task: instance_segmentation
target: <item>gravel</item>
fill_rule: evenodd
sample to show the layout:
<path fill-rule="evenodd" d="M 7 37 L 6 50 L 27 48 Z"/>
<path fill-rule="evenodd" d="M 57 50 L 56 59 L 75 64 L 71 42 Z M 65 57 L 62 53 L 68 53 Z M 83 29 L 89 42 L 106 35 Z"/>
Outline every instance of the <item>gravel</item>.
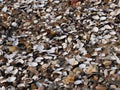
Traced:
<path fill-rule="evenodd" d="M 120 90 L 120 0 L 0 0 L 0 90 L 115 90 Z"/>

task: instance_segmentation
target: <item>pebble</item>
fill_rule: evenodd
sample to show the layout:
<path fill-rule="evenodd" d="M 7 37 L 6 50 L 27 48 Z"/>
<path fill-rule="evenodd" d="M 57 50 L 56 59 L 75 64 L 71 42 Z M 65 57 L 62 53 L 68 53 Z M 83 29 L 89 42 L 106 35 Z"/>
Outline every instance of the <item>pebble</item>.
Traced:
<path fill-rule="evenodd" d="M 69 59 L 67 60 L 69 64 L 73 65 L 77 65 L 78 64 L 78 60 L 77 62 L 74 58 Z"/>
<path fill-rule="evenodd" d="M 94 27 L 92 30 L 92 31 L 97 32 L 99 31 L 98 27 Z"/>
<path fill-rule="evenodd" d="M 117 89 L 117 86 L 115 85 L 111 85 L 109 86 L 113 89 Z M 119 89 L 118 88 L 118 90 L 119 90 Z"/>
<path fill-rule="evenodd" d="M 76 85 L 83 83 L 82 82 L 82 80 L 77 80 L 73 83 Z"/>
<path fill-rule="evenodd" d="M 0 56 L 3 55 L 3 51 L 1 49 L 0 52 Z"/>
<path fill-rule="evenodd" d="M 97 70 L 94 66 L 90 65 L 91 66 L 88 66 L 85 72 L 85 73 L 90 74 L 96 72 L 97 72 Z"/>
<path fill-rule="evenodd" d="M 110 33 L 111 35 L 115 35 L 117 33 L 115 31 L 111 31 Z"/>
<path fill-rule="evenodd" d="M 106 20 L 107 17 L 103 17 L 105 16 L 101 17 L 100 18 L 101 21 Z"/>
<path fill-rule="evenodd" d="M 18 26 L 16 22 L 12 22 L 12 24 L 11 25 L 15 27 L 17 27 Z"/>
<path fill-rule="evenodd" d="M 120 9 L 116 9 L 116 10 L 111 12 L 110 15 L 113 16 L 118 16 L 116 15 L 120 14 Z"/>
<path fill-rule="evenodd" d="M 16 77 L 14 76 L 12 76 L 8 78 L 7 81 L 10 82 L 14 82 L 16 79 Z"/>
<path fill-rule="evenodd" d="M 4 6 L 2 9 L 3 12 L 7 12 L 8 9 L 7 6 Z"/>
<path fill-rule="evenodd" d="M 110 39 L 111 37 L 111 35 L 107 34 L 109 35 L 106 35 L 102 38 L 106 39 Z"/>
<path fill-rule="evenodd" d="M 34 60 L 37 62 L 42 62 L 40 61 L 44 58 L 42 57 L 38 57 Z"/>
<path fill-rule="evenodd" d="M 109 25 L 105 25 L 104 28 L 107 29 L 112 29 Z"/>
<path fill-rule="evenodd" d="M 86 68 L 86 64 L 80 64 L 79 67 L 83 69 L 85 69 Z"/>
<path fill-rule="evenodd" d="M 10 52 L 14 52 L 18 50 L 19 49 L 15 46 L 10 46 L 8 47 Z"/>
<path fill-rule="evenodd" d="M 107 90 L 107 88 L 106 87 L 102 85 L 98 85 L 97 87 L 96 85 L 96 90 Z"/>
<path fill-rule="evenodd" d="M 9 66 L 9 68 L 8 66 L 6 70 L 9 74 L 13 69 L 13 66 Z"/>
<path fill-rule="evenodd" d="M 32 67 L 35 67 L 39 64 L 36 62 L 28 62 L 28 65 Z"/>
<path fill-rule="evenodd" d="M 99 20 L 100 17 L 97 15 L 91 17 L 95 20 Z"/>
<path fill-rule="evenodd" d="M 59 0 L 55 0 L 54 3 L 56 3 L 56 4 L 60 2 Z"/>
<path fill-rule="evenodd" d="M 106 66 L 110 66 L 112 63 L 113 62 L 107 60 L 102 63 Z"/>
<path fill-rule="evenodd" d="M 58 16 L 57 15 L 56 20 L 59 20 L 63 17 L 61 16 L 62 15 Z"/>
<path fill-rule="evenodd" d="M 36 24 L 37 22 L 38 24 L 38 20 L 37 20 L 32 21 Z"/>

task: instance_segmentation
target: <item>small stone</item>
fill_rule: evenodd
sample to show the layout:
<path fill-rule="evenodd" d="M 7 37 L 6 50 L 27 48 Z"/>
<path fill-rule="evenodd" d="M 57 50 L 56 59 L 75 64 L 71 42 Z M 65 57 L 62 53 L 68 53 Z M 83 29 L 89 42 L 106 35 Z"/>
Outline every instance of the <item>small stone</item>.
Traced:
<path fill-rule="evenodd" d="M 19 49 L 15 46 L 10 46 L 8 47 L 10 52 L 14 52 L 18 50 Z"/>
<path fill-rule="evenodd" d="M 120 14 L 120 9 L 116 9 L 116 10 L 111 12 L 110 15 L 113 16 L 118 16 L 116 15 Z"/>
<path fill-rule="evenodd" d="M 12 24 L 12 26 L 17 27 L 17 23 L 16 22 L 12 22 L 11 26 Z"/>
<path fill-rule="evenodd" d="M 105 39 L 110 39 L 111 37 L 111 35 L 107 34 L 109 35 L 105 35 L 104 38 Z"/>
<path fill-rule="evenodd" d="M 10 67 L 7 67 L 6 71 L 9 73 L 10 72 L 13 70 L 13 66 L 8 66 Z"/>
<path fill-rule="evenodd" d="M 100 17 L 100 19 L 101 21 L 106 20 L 106 17 L 102 16 L 104 17 Z"/>
<path fill-rule="evenodd" d="M 73 83 L 77 85 L 82 83 L 82 80 L 77 80 Z"/>
<path fill-rule="evenodd" d="M 37 62 L 42 62 L 40 61 L 44 58 L 42 57 L 38 57 L 34 60 Z"/>
<path fill-rule="evenodd" d="M 37 89 L 37 88 L 35 84 L 31 84 L 31 90 L 33 90 Z"/>
<path fill-rule="evenodd" d="M 98 20 L 100 17 L 97 15 L 91 17 L 95 20 Z"/>
<path fill-rule="evenodd" d="M 37 20 L 32 21 L 36 24 L 37 22 L 38 24 L 38 20 Z"/>
<path fill-rule="evenodd" d="M 7 81 L 10 82 L 14 82 L 16 78 L 17 77 L 12 76 L 10 77 L 9 77 Z"/>
<path fill-rule="evenodd" d="M 86 64 L 80 64 L 79 67 L 83 69 L 86 68 Z"/>
<path fill-rule="evenodd" d="M 69 83 L 73 83 L 75 78 L 73 75 L 68 75 L 67 77 L 63 78 L 63 83 L 68 84 Z"/>
<path fill-rule="evenodd" d="M 56 4 L 60 2 L 59 0 L 55 0 L 54 3 L 56 3 Z"/>
<path fill-rule="evenodd" d="M 35 68 L 31 67 L 26 68 L 31 72 L 37 75 L 38 73 L 38 72 Z"/>
<path fill-rule="evenodd" d="M 4 6 L 2 9 L 3 12 L 7 12 L 7 6 Z"/>
<path fill-rule="evenodd" d="M 90 74 L 96 72 L 97 72 L 96 67 L 95 67 L 91 65 L 89 66 L 88 66 L 85 72 L 85 73 Z"/>
<path fill-rule="evenodd" d="M 3 55 L 3 51 L 1 49 L 0 52 L 0 56 Z"/>
<path fill-rule="evenodd" d="M 112 29 L 109 25 L 105 25 L 104 28 L 107 29 Z"/>
<path fill-rule="evenodd" d="M 72 41 L 72 36 L 70 34 L 67 39 L 69 43 Z"/>
<path fill-rule="evenodd" d="M 58 16 L 57 15 L 56 19 L 59 20 L 62 18 L 62 15 Z"/>
<path fill-rule="evenodd" d="M 117 88 L 116 85 L 110 85 L 110 88 L 115 89 Z"/>
<path fill-rule="evenodd" d="M 92 31 L 97 32 L 99 31 L 98 27 L 94 27 Z"/>
<path fill-rule="evenodd" d="M 78 64 L 78 60 L 77 62 L 73 57 L 72 59 L 68 59 L 68 63 L 72 65 L 77 65 Z"/>
<path fill-rule="evenodd" d="M 106 87 L 102 85 L 98 85 L 97 87 L 96 85 L 96 90 L 107 90 L 107 88 Z"/>
<path fill-rule="evenodd" d="M 67 44 L 66 43 L 62 43 L 62 45 L 64 49 L 67 48 Z"/>
<path fill-rule="evenodd" d="M 107 60 L 102 63 L 106 66 L 108 66 L 112 64 L 112 63 L 113 62 Z"/>
<path fill-rule="evenodd" d="M 29 62 L 28 65 L 32 67 L 35 67 L 39 64 L 36 62 Z"/>
<path fill-rule="evenodd" d="M 111 35 L 115 35 L 117 33 L 115 31 L 111 31 L 110 33 Z"/>

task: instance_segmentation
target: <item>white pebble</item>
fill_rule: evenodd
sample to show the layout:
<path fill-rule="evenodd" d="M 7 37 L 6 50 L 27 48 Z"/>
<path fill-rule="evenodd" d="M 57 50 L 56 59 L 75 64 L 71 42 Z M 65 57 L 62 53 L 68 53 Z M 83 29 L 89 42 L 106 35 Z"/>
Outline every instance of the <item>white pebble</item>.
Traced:
<path fill-rule="evenodd" d="M 0 90 L 6 90 L 5 86 L 2 86 L 2 88 L 0 88 Z"/>
<path fill-rule="evenodd" d="M 50 7 L 46 9 L 46 12 L 51 12 L 52 8 Z"/>
<path fill-rule="evenodd" d="M 93 30 L 94 32 L 98 32 L 99 31 L 98 27 L 94 27 Z"/>
<path fill-rule="evenodd" d="M 110 14 L 111 16 L 115 16 L 119 14 L 120 14 L 120 9 L 116 9 L 116 10 L 111 12 Z"/>
<path fill-rule="evenodd" d="M 102 43 L 105 44 L 107 44 L 107 40 L 103 39 L 102 38 Z"/>
<path fill-rule="evenodd" d="M 115 35 L 117 33 L 115 31 L 111 31 L 110 33 L 111 35 Z"/>
<path fill-rule="evenodd" d="M 79 67 L 83 69 L 86 68 L 86 64 L 80 64 Z"/>
<path fill-rule="evenodd" d="M 34 60 L 37 62 L 42 62 L 40 61 L 44 58 L 42 57 L 38 57 Z"/>
<path fill-rule="evenodd" d="M 56 19 L 59 20 L 63 17 L 60 15 L 61 16 L 57 16 Z"/>
<path fill-rule="evenodd" d="M 54 3 L 59 3 L 60 1 L 59 0 L 55 0 Z"/>
<path fill-rule="evenodd" d="M 16 8 L 20 7 L 20 4 L 18 3 L 14 3 L 14 8 Z"/>
<path fill-rule="evenodd" d="M 35 67 L 39 64 L 36 62 L 29 62 L 28 65 L 32 67 Z"/>
<path fill-rule="evenodd" d="M 38 20 L 34 20 L 35 25 L 37 22 L 38 24 Z"/>
<path fill-rule="evenodd" d="M 8 66 L 10 67 L 7 67 L 6 71 L 9 73 L 10 72 L 13 70 L 13 66 Z"/>
<path fill-rule="evenodd" d="M 77 61 L 73 58 L 69 59 L 68 58 L 68 63 L 72 65 L 77 65 L 78 63 L 78 61 Z"/>
<path fill-rule="evenodd" d="M 101 22 L 102 20 L 106 20 L 106 17 L 102 16 L 104 17 L 100 17 Z"/>
<path fill-rule="evenodd" d="M 12 22 L 12 24 L 11 25 L 15 27 L 17 26 L 17 23 L 16 22 Z"/>
<path fill-rule="evenodd" d="M 77 85 L 82 83 L 82 81 L 81 80 L 77 80 L 73 83 Z"/>
<path fill-rule="evenodd" d="M 24 62 L 24 60 L 20 59 L 19 59 L 16 61 L 23 64 Z"/>
<path fill-rule="evenodd" d="M 1 49 L 0 51 L 0 55 L 3 55 L 3 51 Z"/>
<path fill-rule="evenodd" d="M 109 25 L 105 25 L 104 28 L 107 29 L 112 29 Z"/>
<path fill-rule="evenodd" d="M 8 82 L 12 82 L 15 81 L 16 77 L 12 76 L 7 79 Z"/>
<path fill-rule="evenodd" d="M 104 39 L 110 39 L 111 37 L 111 35 L 106 35 L 105 34 Z"/>
<path fill-rule="evenodd" d="M 12 74 L 15 74 L 13 75 L 17 74 L 18 70 L 19 69 L 14 69 L 16 70 L 12 71 Z"/>
<path fill-rule="evenodd" d="M 67 48 L 67 44 L 66 43 L 62 43 L 63 48 Z"/>
<path fill-rule="evenodd" d="M 5 5 L 3 9 L 2 7 L 2 11 L 5 12 L 7 11 L 7 7 Z"/>
<path fill-rule="evenodd" d="M 92 16 L 93 19 L 98 20 L 99 18 L 99 16 L 97 14 L 96 16 Z"/>

